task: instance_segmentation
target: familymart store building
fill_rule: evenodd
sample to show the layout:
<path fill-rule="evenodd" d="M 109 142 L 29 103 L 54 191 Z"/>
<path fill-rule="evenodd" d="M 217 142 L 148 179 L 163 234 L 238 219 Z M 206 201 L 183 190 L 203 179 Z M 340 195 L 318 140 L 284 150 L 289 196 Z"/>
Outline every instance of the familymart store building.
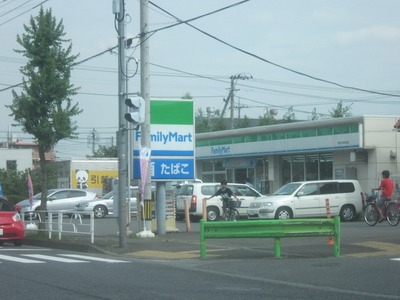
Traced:
<path fill-rule="evenodd" d="M 226 179 L 230 182 L 244 183 L 248 177 L 254 187 L 264 194 L 272 193 L 283 184 L 293 181 L 333 179 L 357 179 L 366 193 L 379 184 L 382 170 L 387 168 L 396 180 L 400 170 L 398 160 L 400 137 L 400 132 L 394 129 L 394 125 L 399 118 L 396 116 L 363 116 L 357 117 L 339 118 L 264 126 L 207 133 L 196 134 L 196 177 L 206 182 L 218 182 L 222 179 Z"/>

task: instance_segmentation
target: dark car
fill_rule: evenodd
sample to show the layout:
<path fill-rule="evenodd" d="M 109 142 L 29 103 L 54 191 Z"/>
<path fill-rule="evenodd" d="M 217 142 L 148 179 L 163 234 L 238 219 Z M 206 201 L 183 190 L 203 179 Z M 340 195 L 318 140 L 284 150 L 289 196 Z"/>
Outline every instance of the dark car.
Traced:
<path fill-rule="evenodd" d="M 21 217 L 17 210 L 18 207 L 13 206 L 4 196 L 0 196 L 0 246 L 4 243 L 9 241 L 14 243 L 14 245 L 19 246 L 21 245 L 25 235 L 25 231 L 24 224 L 22 221 Z"/>

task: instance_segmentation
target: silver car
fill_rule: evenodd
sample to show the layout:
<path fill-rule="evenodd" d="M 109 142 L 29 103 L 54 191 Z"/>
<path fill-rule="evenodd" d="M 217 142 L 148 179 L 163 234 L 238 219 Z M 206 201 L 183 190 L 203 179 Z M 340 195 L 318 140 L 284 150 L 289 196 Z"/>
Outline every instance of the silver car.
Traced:
<path fill-rule="evenodd" d="M 75 205 L 81 201 L 95 199 L 98 197 L 96 193 L 80 189 L 49 189 L 47 192 L 47 211 L 75 210 Z M 21 213 L 33 212 L 40 209 L 41 201 L 41 192 L 33 196 L 32 203 L 30 203 L 29 199 L 24 200 L 17 203 L 21 208 Z"/>
<path fill-rule="evenodd" d="M 97 199 L 89 201 L 82 201 L 78 203 L 75 208 L 78 212 L 89 212 L 94 211 L 94 218 L 103 218 L 107 215 L 113 214 L 114 208 L 114 199 L 113 201 L 114 192 L 112 191 L 108 193 Z M 139 192 L 137 187 L 130 187 L 130 193 L 129 197 L 130 201 L 130 210 L 132 215 L 137 215 L 137 201 L 136 194 Z"/>

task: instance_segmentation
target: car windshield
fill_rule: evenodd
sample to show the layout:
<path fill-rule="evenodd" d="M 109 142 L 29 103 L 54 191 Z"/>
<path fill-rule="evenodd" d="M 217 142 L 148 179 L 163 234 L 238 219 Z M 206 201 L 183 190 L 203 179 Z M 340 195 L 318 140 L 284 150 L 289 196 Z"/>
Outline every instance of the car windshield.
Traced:
<path fill-rule="evenodd" d="M 13 211 L 15 210 L 13 206 L 4 198 L 0 197 L 0 211 Z"/>
<path fill-rule="evenodd" d="M 107 193 L 100 198 L 101 199 L 110 199 L 113 195 L 113 193 L 115 192 L 111 191 Z"/>
<path fill-rule="evenodd" d="M 275 192 L 274 191 L 273 195 L 290 195 L 302 184 L 298 183 L 288 183 L 280 188 Z"/>

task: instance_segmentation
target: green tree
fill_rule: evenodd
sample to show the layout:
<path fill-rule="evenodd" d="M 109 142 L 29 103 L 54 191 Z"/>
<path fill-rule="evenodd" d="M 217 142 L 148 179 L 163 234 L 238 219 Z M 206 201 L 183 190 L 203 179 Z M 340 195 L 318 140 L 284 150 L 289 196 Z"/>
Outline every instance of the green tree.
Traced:
<path fill-rule="evenodd" d="M 235 125 L 235 128 L 246 128 L 251 127 L 251 123 L 249 118 L 246 116 L 243 117 L 245 118 L 238 119 Z"/>
<path fill-rule="evenodd" d="M 15 204 L 20 201 L 28 198 L 28 187 L 27 182 L 28 174 L 28 170 L 22 171 L 0 169 L 0 183 L 1 183 L 4 195 L 13 203 Z M 33 189 L 35 194 L 41 191 L 41 181 L 40 168 L 38 168 L 30 171 L 31 179 L 32 177 Z M 57 188 L 57 169 L 55 165 L 49 165 L 48 172 L 48 184 L 50 188 Z"/>
<path fill-rule="evenodd" d="M 311 122 L 312 121 L 320 119 L 320 117 L 318 113 L 316 112 L 316 108 L 314 108 L 311 114 L 308 118 Z"/>
<path fill-rule="evenodd" d="M 183 99 L 193 99 L 193 98 L 189 92 L 187 92 L 180 98 Z"/>
<path fill-rule="evenodd" d="M 198 133 L 208 132 L 210 131 L 210 127 L 209 120 L 202 109 L 203 108 L 198 108 L 195 114 L 195 132 Z"/>
<path fill-rule="evenodd" d="M 29 60 L 20 70 L 23 76 L 22 92 L 19 94 L 13 90 L 13 102 L 9 107 L 14 120 L 21 125 L 22 131 L 33 135 L 38 144 L 40 161 L 42 194 L 41 209 L 46 211 L 47 205 L 48 171 L 45 153 L 61 140 L 77 137 L 76 131 L 78 126 L 70 119 L 81 113 L 78 104 L 73 104 L 71 97 L 76 94 L 77 89 L 70 82 L 71 68 L 78 55 L 71 55 L 72 45 L 70 40 L 64 38 L 65 34 L 62 20 L 58 23 L 52 15 L 51 9 L 44 11 L 41 6 L 38 16 L 30 18 L 29 25 L 24 25 L 25 33 L 17 36 L 17 41 L 24 49 L 15 51 Z M 62 48 L 64 44 L 68 44 L 66 48 Z"/>
<path fill-rule="evenodd" d="M 118 157 L 117 152 L 117 146 L 104 146 L 100 145 L 98 149 L 94 151 L 92 158 L 93 157 L 108 157 L 113 158 Z"/>
<path fill-rule="evenodd" d="M 343 106 L 343 102 L 342 100 L 337 104 L 336 108 L 334 108 L 331 110 L 329 112 L 332 118 L 335 118 L 348 117 L 352 115 L 351 110 L 351 104 L 347 106 Z"/>
<path fill-rule="evenodd" d="M 289 110 L 284 114 L 283 118 L 283 122 L 285 123 L 289 123 L 295 121 L 296 119 L 294 111 L 293 106 L 291 106 L 287 109 Z"/>
<path fill-rule="evenodd" d="M 259 125 L 262 126 L 268 125 L 272 125 L 277 123 L 277 121 L 272 113 L 267 109 L 265 113 L 261 116 L 259 116 Z"/>
<path fill-rule="evenodd" d="M 224 118 L 218 117 L 220 118 L 216 118 L 211 126 L 210 132 L 219 131 L 226 130 L 226 126 Z"/>

